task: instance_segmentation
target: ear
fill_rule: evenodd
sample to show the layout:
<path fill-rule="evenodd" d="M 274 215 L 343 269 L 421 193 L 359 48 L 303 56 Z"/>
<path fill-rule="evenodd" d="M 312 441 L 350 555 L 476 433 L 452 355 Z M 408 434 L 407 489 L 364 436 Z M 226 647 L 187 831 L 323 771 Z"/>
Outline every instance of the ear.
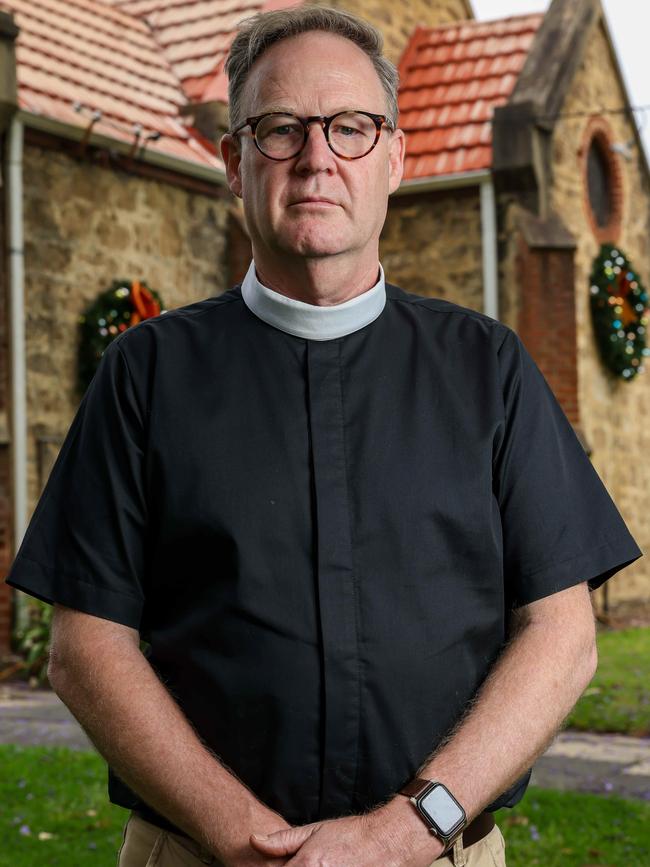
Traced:
<path fill-rule="evenodd" d="M 391 139 L 389 143 L 389 194 L 394 192 L 399 186 L 403 175 L 406 146 L 406 137 L 404 132 L 398 127 L 391 135 Z"/>
<path fill-rule="evenodd" d="M 227 183 L 232 193 L 236 196 L 242 198 L 242 185 L 240 168 L 241 160 L 240 140 L 229 133 L 225 133 L 220 140 L 220 150 L 226 170 Z"/>

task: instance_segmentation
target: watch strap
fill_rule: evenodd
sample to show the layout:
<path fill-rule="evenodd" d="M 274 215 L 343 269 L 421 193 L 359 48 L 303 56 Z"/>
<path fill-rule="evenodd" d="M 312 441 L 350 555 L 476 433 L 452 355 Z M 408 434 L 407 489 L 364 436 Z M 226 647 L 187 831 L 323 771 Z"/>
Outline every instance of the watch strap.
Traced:
<path fill-rule="evenodd" d="M 416 777 L 405 785 L 399 792 L 409 797 L 417 798 L 425 789 L 430 787 L 432 783 L 437 781 Z"/>

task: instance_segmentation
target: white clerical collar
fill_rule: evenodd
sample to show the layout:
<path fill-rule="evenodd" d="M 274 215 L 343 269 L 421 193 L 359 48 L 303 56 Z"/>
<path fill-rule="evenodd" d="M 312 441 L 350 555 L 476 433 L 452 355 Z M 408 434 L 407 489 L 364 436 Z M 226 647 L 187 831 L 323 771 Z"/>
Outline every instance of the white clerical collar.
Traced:
<path fill-rule="evenodd" d="M 262 284 L 257 277 L 254 261 L 252 261 L 241 286 L 242 297 L 249 309 L 262 320 L 275 327 L 295 336 L 316 340 L 328 340 L 349 334 L 369 324 L 380 315 L 386 303 L 385 281 L 383 267 L 379 264 L 379 280 L 372 288 L 342 303 L 330 306 L 323 306 L 312 304 L 288 297 Z"/>

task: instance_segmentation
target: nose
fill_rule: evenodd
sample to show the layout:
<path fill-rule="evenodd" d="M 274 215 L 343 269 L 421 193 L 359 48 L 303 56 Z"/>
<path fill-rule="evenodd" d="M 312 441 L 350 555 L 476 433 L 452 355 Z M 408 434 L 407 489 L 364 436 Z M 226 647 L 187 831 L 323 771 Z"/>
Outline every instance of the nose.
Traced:
<path fill-rule="evenodd" d="M 336 165 L 335 156 L 327 143 L 323 123 L 313 120 L 308 127 L 306 139 L 304 146 L 298 157 L 295 168 L 299 172 L 312 172 L 333 170 Z"/>

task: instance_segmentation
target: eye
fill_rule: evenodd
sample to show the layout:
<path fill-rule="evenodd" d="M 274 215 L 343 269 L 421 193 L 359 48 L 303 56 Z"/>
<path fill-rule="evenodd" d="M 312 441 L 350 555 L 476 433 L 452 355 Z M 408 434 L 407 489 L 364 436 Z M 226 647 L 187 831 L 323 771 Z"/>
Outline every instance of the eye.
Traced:
<path fill-rule="evenodd" d="M 294 134 L 298 132 L 298 127 L 295 125 L 286 124 L 282 124 L 271 128 L 266 134 L 271 134 L 281 136 L 285 136 L 289 134 Z"/>
<path fill-rule="evenodd" d="M 257 130 L 257 138 L 265 140 L 271 137 L 276 138 L 296 138 L 302 135 L 301 125 L 297 119 L 289 115 L 277 115 L 279 116 L 268 115 L 260 120 Z"/>
<path fill-rule="evenodd" d="M 360 130 L 350 126 L 345 125 L 337 124 L 334 130 L 335 135 L 341 135 L 344 137 L 350 138 L 355 136 L 361 134 Z"/>
<path fill-rule="evenodd" d="M 345 142 L 350 143 L 353 141 L 358 142 L 369 140 L 375 137 L 375 125 L 371 118 L 359 112 L 346 112 L 335 118 L 331 129 L 331 133 L 334 139 L 341 143 Z"/>

